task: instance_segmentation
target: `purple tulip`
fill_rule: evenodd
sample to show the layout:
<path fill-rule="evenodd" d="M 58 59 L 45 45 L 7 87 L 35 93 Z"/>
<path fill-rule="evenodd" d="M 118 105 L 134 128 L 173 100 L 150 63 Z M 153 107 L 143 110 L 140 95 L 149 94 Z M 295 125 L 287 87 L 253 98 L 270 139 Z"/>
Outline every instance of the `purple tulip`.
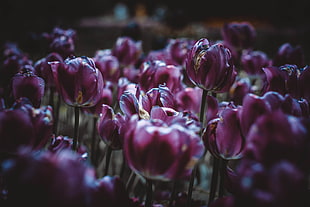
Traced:
<path fill-rule="evenodd" d="M 97 51 L 94 58 L 93 58 L 95 63 L 97 67 L 101 72 L 105 80 L 110 81 L 116 83 L 120 77 L 120 67 L 118 59 L 107 51 Z"/>
<path fill-rule="evenodd" d="M 245 143 L 245 139 L 242 134 L 240 125 L 240 121 L 238 115 L 238 109 L 236 108 L 227 107 L 219 112 L 219 118 L 216 118 L 209 121 L 205 130 L 203 133 L 202 138 L 204 142 L 206 148 L 211 152 L 213 156 L 227 160 L 238 159 L 242 157 L 242 154 Z"/>
<path fill-rule="evenodd" d="M 133 65 L 137 62 L 139 58 L 142 53 L 142 46 L 141 41 L 138 41 L 136 42 L 132 39 L 128 37 L 118 37 L 112 50 L 112 55 L 114 55 L 123 66 Z"/>
<path fill-rule="evenodd" d="M 236 175 L 235 179 L 236 183 L 236 189 L 234 193 L 235 206 L 255 206 L 259 207 L 274 206 L 283 206 L 287 207 L 296 206 L 307 206 L 309 201 L 307 197 L 307 183 L 305 174 L 294 164 L 285 160 L 277 162 L 271 166 L 267 167 L 258 162 L 254 162 L 246 159 L 241 161 L 236 170 Z"/>
<path fill-rule="evenodd" d="M 80 107 L 90 107 L 95 105 L 100 99 L 102 94 L 103 86 L 103 78 L 101 72 L 96 68 L 94 63 L 92 59 L 87 57 L 79 57 L 65 60 L 64 64 L 59 62 L 50 62 L 53 73 L 54 80 L 57 88 L 63 99 L 65 103 L 71 106 Z"/>
<path fill-rule="evenodd" d="M 188 178 L 195 164 L 202 155 L 204 150 L 203 144 L 200 138 L 194 133 L 178 124 L 167 127 L 160 119 L 148 120 L 137 120 L 137 116 L 134 116 L 129 123 L 128 129 L 124 141 L 124 149 L 125 157 L 130 168 L 149 179 L 160 179 L 164 180 L 183 179 Z"/>
<path fill-rule="evenodd" d="M 43 33 L 43 36 L 48 40 L 51 42 L 52 42 L 52 40 L 60 37 L 63 36 L 69 37 L 73 39 L 74 40 L 78 39 L 77 38 L 77 33 L 74 29 L 68 28 L 70 29 L 65 29 L 58 27 L 54 27 L 51 33 Z"/>
<path fill-rule="evenodd" d="M 144 62 L 141 67 L 141 72 L 139 80 L 139 83 L 141 87 L 141 89 L 145 92 L 151 89 L 152 88 L 156 88 L 160 85 L 165 85 L 170 89 L 172 93 L 175 93 L 179 91 L 183 88 L 181 79 L 182 75 L 180 68 L 174 65 L 168 65 L 164 62 L 160 61 L 155 61 L 151 62 Z"/>
<path fill-rule="evenodd" d="M 50 53 L 45 57 L 37 61 L 34 66 L 36 75 L 37 75 L 42 78 L 43 78 L 47 86 L 55 86 L 54 80 L 51 68 L 51 65 L 48 63 L 54 61 L 63 62 L 63 58 L 57 53 Z"/>
<path fill-rule="evenodd" d="M 308 168 L 307 156 L 307 130 L 301 121 L 301 120 L 296 117 L 284 114 L 281 110 L 276 110 L 274 111 L 263 115 L 257 118 L 257 119 L 250 129 L 250 130 L 247 136 L 247 142 L 245 148 L 244 156 L 254 160 L 262 163 L 267 166 L 269 166 L 278 161 L 283 159 L 288 160 L 299 166 Z"/>
<path fill-rule="evenodd" d="M 175 107 L 175 102 L 174 97 L 169 88 L 162 85 L 159 85 L 158 88 L 152 88 L 151 90 L 147 91 L 145 95 L 142 95 L 142 96 L 141 100 L 143 109 L 150 113 L 151 110 L 153 106 L 158 106 L 172 108 L 174 109 Z"/>
<path fill-rule="evenodd" d="M 113 92 L 111 89 L 111 85 L 113 88 L 113 84 L 111 82 L 107 81 L 106 81 L 104 85 L 105 85 L 101 93 L 101 97 L 97 104 L 91 107 L 83 108 L 82 109 L 84 112 L 89 113 L 97 117 L 99 116 L 102 110 L 102 108 L 104 104 L 107 105 L 112 106 L 113 102 Z"/>
<path fill-rule="evenodd" d="M 176 39 L 170 39 L 166 47 L 166 50 L 168 54 L 174 61 L 176 65 L 180 65 L 181 66 L 185 65 L 185 62 L 187 55 L 188 52 L 194 44 L 196 42 L 194 41 L 189 39 L 183 38 L 180 38 Z"/>
<path fill-rule="evenodd" d="M 276 66 L 280 66 L 288 64 L 295 65 L 296 65 L 299 67 L 304 67 L 305 65 L 304 54 L 302 49 L 301 46 L 298 46 L 294 47 L 289 43 L 284 43 L 284 44 L 280 46 L 276 55 L 273 60 L 273 65 Z"/>
<path fill-rule="evenodd" d="M 200 88 L 196 87 L 192 88 L 193 87 L 188 87 L 183 90 L 179 91 L 175 96 L 175 100 L 177 105 L 177 109 L 181 111 L 187 110 L 188 111 L 198 114 L 199 112 L 201 100 L 200 101 L 202 92 Z"/>
<path fill-rule="evenodd" d="M 24 150 L 24 152 L 21 152 L 13 159 L 8 160 L 2 163 L 3 177 L 5 181 L 8 193 L 8 198 L 7 200 L 8 206 L 18 206 L 21 200 L 25 206 L 39 206 L 43 205 L 49 207 L 55 206 L 64 207 L 86 207 L 92 198 L 91 187 L 95 182 L 94 170 L 80 161 L 78 156 L 69 150 L 64 150 L 58 153 L 52 153 L 47 151 L 43 151 L 40 153 L 30 153 Z"/>
<path fill-rule="evenodd" d="M 222 34 L 225 46 L 226 45 L 227 45 L 231 46 L 238 51 L 244 49 L 246 49 L 253 48 L 256 37 L 256 32 L 254 27 L 248 22 L 232 22 L 225 24 L 222 29 Z"/>
<path fill-rule="evenodd" d="M 32 66 L 28 65 L 23 67 L 23 69 L 12 78 L 12 89 L 13 95 L 15 99 L 18 99 L 22 97 L 25 97 L 29 99 L 35 107 L 39 107 L 41 103 L 41 101 L 44 95 L 45 84 L 44 80 L 40 77 L 34 74 L 34 69 Z"/>
<path fill-rule="evenodd" d="M 104 177 L 96 181 L 96 185 L 92 188 L 93 194 L 93 198 L 90 206 L 95 207 L 102 207 L 100 206 L 113 207 L 119 206 L 126 207 L 133 207 L 132 201 L 131 201 L 127 192 L 124 184 L 119 177 L 113 176 L 115 177 L 109 176 L 104 176 Z"/>
<path fill-rule="evenodd" d="M 3 152 L 16 152 L 19 148 L 23 146 L 27 146 L 32 149 L 35 150 L 43 148 L 52 137 L 52 130 L 53 124 L 52 109 L 50 106 L 46 106 L 39 108 L 35 108 L 29 103 L 27 103 L 25 99 L 16 101 L 12 108 L 0 111 L 0 151 Z"/>
<path fill-rule="evenodd" d="M 60 136 L 54 137 L 53 137 L 50 143 L 47 148 L 48 150 L 49 151 L 53 153 L 59 153 L 62 151 L 71 150 L 72 148 L 73 143 L 73 139 L 66 136 L 58 135 Z M 79 157 L 79 160 L 84 162 L 87 160 L 88 156 L 87 148 L 83 145 L 82 145 L 77 148 L 76 152 Z"/>
<path fill-rule="evenodd" d="M 105 143 L 114 150 L 118 150 L 123 148 L 123 144 L 124 134 L 123 125 L 126 124 L 125 119 L 121 114 L 114 114 L 114 111 L 111 107 L 107 105 L 103 105 L 101 113 L 99 119 L 97 123 L 97 129 L 100 136 L 104 143 Z"/>
<path fill-rule="evenodd" d="M 195 85 L 203 89 L 208 91 L 219 92 L 227 92 L 234 81 L 237 74 L 234 68 L 230 51 L 220 43 L 210 46 L 208 40 L 203 38 L 197 41 L 187 56 L 186 69 L 188 76 Z"/>
<path fill-rule="evenodd" d="M 71 37 L 65 36 L 59 36 L 61 37 L 57 37 L 54 39 L 53 40 L 49 46 L 50 48 L 50 52 L 54 52 L 60 54 L 63 59 L 67 59 L 66 58 L 74 55 L 75 51 L 75 45 L 74 41 Z"/>
<path fill-rule="evenodd" d="M 270 104 L 266 101 L 264 97 L 261 97 L 250 93 L 245 96 L 243 100 L 243 105 L 240 111 L 239 110 L 240 123 L 243 135 L 246 137 L 250 128 L 254 122 L 255 122 L 258 117 L 264 114 L 271 112 Z"/>
<path fill-rule="evenodd" d="M 253 92 L 251 88 L 251 84 L 249 79 L 247 78 L 242 78 L 238 80 L 231 86 L 231 87 L 229 91 L 229 96 L 230 96 L 232 101 L 233 101 L 235 105 L 242 105 L 243 99 L 248 93 L 252 93 Z"/>
<path fill-rule="evenodd" d="M 263 72 L 262 68 L 269 66 L 270 66 L 270 62 L 266 54 L 267 53 L 265 53 L 261 51 L 249 51 L 244 53 L 243 53 L 241 57 L 241 63 L 242 67 L 247 74 L 251 75 L 262 74 Z"/>

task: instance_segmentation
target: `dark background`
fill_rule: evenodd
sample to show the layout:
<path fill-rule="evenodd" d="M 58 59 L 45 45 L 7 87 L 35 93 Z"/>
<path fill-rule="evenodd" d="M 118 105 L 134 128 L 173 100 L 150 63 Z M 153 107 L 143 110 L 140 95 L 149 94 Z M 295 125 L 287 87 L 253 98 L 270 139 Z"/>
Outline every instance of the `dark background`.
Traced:
<path fill-rule="evenodd" d="M 238 17 L 244 19 L 248 19 L 260 21 L 272 26 L 276 30 L 282 31 L 283 29 L 288 28 L 298 34 L 294 41 L 298 44 L 301 37 L 301 43 L 309 43 L 310 36 L 310 10 L 306 0 L 285 1 L 283 0 L 262 0 L 258 1 L 234 0 L 228 1 L 214 0 L 210 1 L 206 0 L 192 0 L 188 1 L 172 0 L 124 0 L 120 1 L 104 0 L 89 0 L 85 1 L 79 0 L 51 0 L 47 1 L 39 0 L 1 0 L 0 7 L 0 22 L 1 26 L 0 33 L 0 44 L 8 40 L 13 41 L 29 41 L 29 35 L 34 35 L 43 32 L 50 32 L 54 26 L 69 27 L 73 26 L 79 20 L 85 17 L 93 17 L 111 14 L 116 3 L 122 2 L 128 6 L 132 16 L 137 4 L 143 4 L 147 11 L 148 15 L 152 16 L 156 7 L 160 5 L 165 6 L 167 10 L 163 23 L 173 27 L 182 27 L 196 21 L 206 21 L 216 18 L 222 18 L 226 19 Z"/>

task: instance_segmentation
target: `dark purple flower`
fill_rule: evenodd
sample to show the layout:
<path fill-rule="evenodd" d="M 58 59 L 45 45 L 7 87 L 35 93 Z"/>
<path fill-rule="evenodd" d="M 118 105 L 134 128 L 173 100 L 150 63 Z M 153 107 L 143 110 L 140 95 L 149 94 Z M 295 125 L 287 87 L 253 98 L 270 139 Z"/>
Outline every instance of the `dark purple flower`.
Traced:
<path fill-rule="evenodd" d="M 96 185 L 92 188 L 93 193 L 93 198 L 90 206 L 95 207 L 102 207 L 100 206 L 113 207 L 121 206 L 124 207 L 133 207 L 133 204 L 129 197 L 129 196 L 124 184 L 119 177 L 106 176 L 96 181 Z"/>
<path fill-rule="evenodd" d="M 113 91 L 111 90 L 111 86 L 113 87 L 112 83 L 108 81 L 106 81 L 104 85 L 105 85 L 102 91 L 101 92 L 101 97 L 97 103 L 97 104 L 91 107 L 83 108 L 82 109 L 84 112 L 89 113 L 97 117 L 99 116 L 102 110 L 102 108 L 104 104 L 107 105 L 112 106 L 113 102 Z"/>
<path fill-rule="evenodd" d="M 181 125 L 177 124 L 168 127 L 165 123 L 158 119 L 150 120 L 143 120 L 145 119 L 137 120 L 137 116 L 134 116 L 129 123 L 128 129 L 124 141 L 124 149 L 125 157 L 130 168 L 135 171 L 144 176 L 151 179 L 159 179 L 168 180 L 188 178 L 195 164 L 202 155 L 204 150 L 203 144 L 200 138 L 196 134 L 185 128 Z"/>
<path fill-rule="evenodd" d="M 300 71 L 300 75 L 298 77 L 298 89 L 300 92 L 302 98 L 307 99 L 308 102 L 310 102 L 310 89 L 309 91 L 310 85 L 310 80 L 309 82 L 310 76 L 310 66 L 307 66 L 299 70 Z"/>
<path fill-rule="evenodd" d="M 242 105 L 243 99 L 248 93 L 252 93 L 253 92 L 251 88 L 251 84 L 249 79 L 247 78 L 242 78 L 238 80 L 237 80 L 231 87 L 229 91 L 229 95 L 231 99 L 234 103 L 236 105 Z"/>
<path fill-rule="evenodd" d="M 242 157 L 242 154 L 245 143 L 245 139 L 242 134 L 238 112 L 237 108 L 226 107 L 226 108 L 220 111 L 218 117 L 209 121 L 206 128 L 203 133 L 202 138 L 204 142 L 206 148 L 211 152 L 213 156 L 227 160 L 238 159 Z"/>
<path fill-rule="evenodd" d="M 175 100 L 177 107 L 178 110 L 182 111 L 186 110 L 191 112 L 194 113 L 198 114 L 200 109 L 201 99 L 202 90 L 200 88 L 196 87 L 192 88 L 193 87 L 188 87 L 183 90 L 179 91 L 175 96 Z"/>
<path fill-rule="evenodd" d="M 48 150 L 49 151 L 53 153 L 59 153 L 62 151 L 71 150 L 72 148 L 73 142 L 73 138 L 70 138 L 66 136 L 58 135 L 60 136 L 54 137 L 53 137 L 50 143 L 47 148 Z M 82 161 L 86 161 L 88 157 L 88 154 L 87 149 L 84 145 L 80 145 L 77 150 L 76 152 L 79 157 L 79 160 Z"/>
<path fill-rule="evenodd" d="M 56 38 L 52 40 L 51 44 L 49 45 L 50 49 L 50 52 L 54 52 L 60 54 L 63 59 L 67 59 L 66 58 L 74 55 L 75 51 L 75 45 L 74 41 L 71 37 L 62 35 L 64 36 L 56 37 Z"/>
<path fill-rule="evenodd" d="M 51 65 L 48 63 L 54 61 L 63 62 L 63 58 L 57 53 L 50 53 L 45 57 L 37 61 L 34 65 L 36 75 L 37 75 L 42 78 L 43 78 L 47 86 L 55 86 L 54 80 L 51 68 Z"/>
<path fill-rule="evenodd" d="M 240 51 L 238 50 L 253 48 L 256 37 L 256 32 L 254 27 L 248 22 L 231 22 L 224 24 L 224 25 L 222 29 L 222 35 L 224 42 L 225 46 L 227 43 L 227 45 L 232 46 L 235 50 Z"/>
<path fill-rule="evenodd" d="M 258 96 L 251 93 L 245 96 L 243 100 L 243 105 L 240 111 L 239 110 L 240 123 L 243 135 L 246 137 L 250 128 L 254 122 L 255 122 L 258 117 L 264 114 L 271 112 L 271 107 L 268 101 L 263 97 Z M 278 101 L 278 96 L 275 95 L 276 96 L 274 101 Z M 279 96 L 279 98 L 284 98 L 281 96 Z"/>
<path fill-rule="evenodd" d="M 86 207 L 90 201 L 91 197 L 90 187 L 95 183 L 95 179 L 94 170 L 79 160 L 79 157 L 70 150 L 64 150 L 58 153 L 52 153 L 47 151 L 43 151 L 40 153 L 30 153 L 24 150 L 25 151 L 19 153 L 15 158 L 3 162 L 1 167 L 3 178 L 5 182 L 8 193 L 7 202 L 8 206 L 18 206 L 21 200 L 25 206 L 43 206 L 52 207 L 56 206 L 63 207 Z"/>
<path fill-rule="evenodd" d="M 237 74 L 234 68 L 230 51 L 220 43 L 210 46 L 209 41 L 203 38 L 197 41 L 187 56 L 186 69 L 188 76 L 195 85 L 205 90 L 216 92 L 227 92 L 234 81 Z"/>
<path fill-rule="evenodd" d="M 12 81 L 12 90 L 13 96 L 16 100 L 22 97 L 25 97 L 29 99 L 35 107 L 39 107 L 41 103 L 41 101 L 44 95 L 45 85 L 45 84 L 44 80 L 40 77 L 34 74 L 34 69 L 31 65 L 27 65 L 22 68 L 20 72 L 13 76 Z"/>
<path fill-rule="evenodd" d="M 139 58 L 142 53 L 142 46 L 141 41 L 137 41 L 137 42 L 132 39 L 128 37 L 118 37 L 112 50 L 112 55 L 114 55 L 123 66 L 133 65 L 137 62 Z"/>
<path fill-rule="evenodd" d="M 29 103 L 25 102 L 25 100 L 19 100 L 14 104 L 13 108 L 7 109 L 0 111 L 0 151 L 13 153 L 17 151 L 17 149 L 23 146 L 26 146 L 34 150 L 43 148 L 52 137 L 53 120 L 52 113 L 52 109 L 50 106 L 46 106 L 39 108 L 35 108 Z"/>
<path fill-rule="evenodd" d="M 153 106 L 158 106 L 172 108 L 174 109 L 175 107 L 175 102 L 173 94 L 171 92 L 168 87 L 161 85 L 159 85 L 158 88 L 153 88 L 145 93 L 146 94 L 142 95 L 141 100 L 143 109 L 150 113 L 151 110 Z"/>
<path fill-rule="evenodd" d="M 114 150 L 118 150 L 123 148 L 123 142 L 124 136 L 123 125 L 126 124 L 125 121 L 125 117 L 118 113 L 119 114 L 114 114 L 114 110 L 108 105 L 104 105 L 103 104 L 101 113 L 99 119 L 97 123 L 97 127 L 98 133 L 105 144 L 106 144 Z"/>
<path fill-rule="evenodd" d="M 182 83 L 182 74 L 180 68 L 174 65 L 167 65 L 165 62 L 156 60 L 157 61 L 149 62 L 144 62 L 141 67 L 141 71 L 139 81 L 142 90 L 145 92 L 151 89 L 152 88 L 156 88 L 160 85 L 166 85 L 171 91 L 171 92 L 175 93 L 179 91 L 183 88 Z"/>
<path fill-rule="evenodd" d="M 246 51 L 248 52 L 244 52 L 241 56 L 241 64 L 243 69 L 246 73 L 251 75 L 262 74 L 263 72 L 262 68 L 269 66 L 270 66 L 270 61 L 265 53 L 261 51 Z"/>
<path fill-rule="evenodd" d="M 107 51 L 97 51 L 94 58 L 93 58 L 95 63 L 97 67 L 101 72 L 102 73 L 105 80 L 114 82 L 115 83 L 117 82 L 120 77 L 120 67 L 118 59 Z"/>
<path fill-rule="evenodd" d="M 188 52 L 194 44 L 195 42 L 194 40 L 183 38 L 178 38 L 176 39 L 170 39 L 166 47 L 167 54 L 171 57 L 174 61 L 176 65 L 181 65 L 181 66 L 185 65 L 185 62 L 187 55 Z"/>
<path fill-rule="evenodd" d="M 102 94 L 103 86 L 103 78 L 101 72 L 96 68 L 94 63 L 92 59 L 87 57 L 79 57 L 65 60 L 64 64 L 59 62 L 50 62 L 51 66 L 55 83 L 58 90 L 66 104 L 71 106 L 84 107 L 90 107 L 95 105 L 100 99 Z"/>
<path fill-rule="evenodd" d="M 262 163 L 267 166 L 269 166 L 276 162 L 280 160 L 288 160 L 292 162 L 298 166 L 304 168 L 308 168 L 307 156 L 307 130 L 300 120 L 296 117 L 289 115 L 284 114 L 281 110 L 276 110 L 274 111 L 263 115 L 257 118 L 257 119 L 250 129 L 250 130 L 247 136 L 247 141 L 244 152 L 244 156 L 246 157 Z"/>
<path fill-rule="evenodd" d="M 273 60 L 273 65 L 276 66 L 280 66 L 288 64 L 295 65 L 296 65 L 299 67 L 304 67 L 305 65 L 304 54 L 301 46 L 298 46 L 294 47 L 289 43 L 284 43 L 284 44 L 280 46 L 276 55 Z"/>

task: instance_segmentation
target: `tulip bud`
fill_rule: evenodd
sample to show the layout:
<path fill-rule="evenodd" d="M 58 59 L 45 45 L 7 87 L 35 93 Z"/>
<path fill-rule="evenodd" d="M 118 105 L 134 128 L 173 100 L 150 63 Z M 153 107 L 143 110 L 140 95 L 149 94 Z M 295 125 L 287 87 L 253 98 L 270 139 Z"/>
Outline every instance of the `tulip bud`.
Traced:
<path fill-rule="evenodd" d="M 260 51 L 250 51 L 242 54 L 241 59 L 241 63 L 243 68 L 247 74 L 253 75 L 258 74 L 262 74 L 263 72 L 262 68 L 265 67 L 270 66 L 270 62 L 267 56 L 264 52 Z"/>
<path fill-rule="evenodd" d="M 230 51 L 220 43 L 210 46 L 208 40 L 203 38 L 197 41 L 187 56 L 186 69 L 188 76 L 195 85 L 203 89 L 208 91 L 219 92 L 227 92 L 234 81 L 237 74 L 234 68 L 233 62 Z"/>
<path fill-rule="evenodd" d="M 92 59 L 87 57 L 81 57 L 66 59 L 64 63 L 56 62 L 50 62 L 53 73 L 54 80 L 57 88 L 63 99 L 65 103 L 71 106 L 82 107 L 89 107 L 93 106 L 98 102 L 101 97 L 103 88 L 103 78 L 101 72 L 96 68 L 94 63 Z"/>
<path fill-rule="evenodd" d="M 45 84 L 44 80 L 33 73 L 34 70 L 32 66 L 28 65 L 29 66 L 24 66 L 24 68 L 12 78 L 12 89 L 14 98 L 17 99 L 23 97 L 27 97 L 32 103 L 35 107 L 39 107 L 41 103 L 41 100 L 44 94 Z"/>
<path fill-rule="evenodd" d="M 280 46 L 278 50 L 276 55 L 273 60 L 273 65 L 276 66 L 281 66 L 287 64 L 296 65 L 299 67 L 304 67 L 305 65 L 304 54 L 302 48 L 299 46 L 294 47 L 289 43 L 284 43 L 284 44 Z"/>

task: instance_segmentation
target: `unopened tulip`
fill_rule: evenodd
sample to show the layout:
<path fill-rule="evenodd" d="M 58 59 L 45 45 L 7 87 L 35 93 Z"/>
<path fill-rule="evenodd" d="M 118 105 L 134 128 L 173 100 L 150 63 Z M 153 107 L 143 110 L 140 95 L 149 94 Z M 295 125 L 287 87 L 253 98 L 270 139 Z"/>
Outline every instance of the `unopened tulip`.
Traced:
<path fill-rule="evenodd" d="M 96 67 L 92 59 L 84 56 L 80 57 L 66 59 L 64 63 L 56 62 L 50 62 L 53 73 L 54 80 L 57 88 L 63 99 L 65 103 L 71 106 L 78 107 L 89 107 L 93 106 L 100 100 L 103 87 L 103 78 L 101 73 Z"/>
<path fill-rule="evenodd" d="M 224 47 L 222 44 L 218 43 L 210 46 L 209 41 L 203 38 L 198 40 L 188 54 L 187 59 L 186 65 L 186 69 L 188 76 L 195 85 L 203 89 L 208 91 L 219 92 L 227 92 L 234 81 L 237 74 L 235 70 L 231 54 L 228 48 Z"/>

